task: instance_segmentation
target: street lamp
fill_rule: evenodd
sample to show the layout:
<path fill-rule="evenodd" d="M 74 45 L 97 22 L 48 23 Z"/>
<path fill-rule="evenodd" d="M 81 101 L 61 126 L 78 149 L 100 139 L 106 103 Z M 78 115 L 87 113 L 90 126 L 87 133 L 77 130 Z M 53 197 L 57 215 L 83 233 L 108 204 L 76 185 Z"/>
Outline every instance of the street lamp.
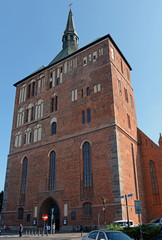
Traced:
<path fill-rule="evenodd" d="M 106 225 L 105 215 L 106 209 L 106 198 L 103 196 L 101 199 L 103 203 L 103 207 L 104 219 L 104 224 Z"/>

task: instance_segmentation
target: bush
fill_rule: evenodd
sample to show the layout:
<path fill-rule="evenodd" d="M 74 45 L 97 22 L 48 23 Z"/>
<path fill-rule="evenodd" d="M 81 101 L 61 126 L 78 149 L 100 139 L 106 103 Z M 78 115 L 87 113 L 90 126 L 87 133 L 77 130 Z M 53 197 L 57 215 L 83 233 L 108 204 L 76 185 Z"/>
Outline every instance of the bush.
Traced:
<path fill-rule="evenodd" d="M 126 234 L 131 238 L 138 240 L 140 239 L 140 226 L 134 227 L 127 228 L 129 227 L 122 228 L 116 225 L 111 224 L 111 225 L 108 226 L 103 229 L 104 230 L 108 230 L 121 231 Z M 156 226 L 142 225 L 141 230 L 142 228 L 142 235 L 144 240 L 150 240 L 155 236 L 160 235 L 161 229 L 161 227 L 160 226 Z"/>

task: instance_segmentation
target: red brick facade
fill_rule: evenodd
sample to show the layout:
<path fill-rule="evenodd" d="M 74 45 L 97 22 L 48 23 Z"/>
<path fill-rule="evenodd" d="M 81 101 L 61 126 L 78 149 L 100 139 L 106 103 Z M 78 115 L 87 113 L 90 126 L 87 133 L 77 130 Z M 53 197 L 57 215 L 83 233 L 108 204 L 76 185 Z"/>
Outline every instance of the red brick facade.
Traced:
<path fill-rule="evenodd" d="M 49 214 L 49 224 L 50 222 L 51 207 L 55 209 L 54 215 L 57 229 L 61 229 L 67 221 L 65 226 L 70 227 L 78 225 L 89 226 L 97 226 L 100 213 L 100 224 L 103 225 L 105 220 L 108 225 L 113 220 L 127 219 L 125 201 L 119 197 L 126 194 L 134 194 L 128 200 L 129 218 L 138 224 L 138 219 L 134 207 L 134 200 L 138 199 L 142 200 L 143 212 L 142 218 L 144 222 L 162 214 L 161 201 L 160 197 L 162 193 L 161 179 L 162 171 L 160 163 L 162 154 L 162 140 L 159 147 L 152 143 L 153 148 L 143 145 L 146 137 L 137 127 L 136 111 L 130 73 L 131 68 L 110 35 L 107 35 L 55 63 L 44 68 L 15 84 L 16 92 L 11 142 L 6 175 L 5 194 L 3 210 L 3 217 L 5 225 L 16 226 L 21 222 L 25 226 L 32 226 L 33 220 L 37 220 L 37 226 L 44 226 L 41 217 L 43 213 Z M 151 183 L 149 177 L 149 160 L 153 160 L 156 166 L 159 195 L 155 197 L 152 193 Z M 50 161 L 52 152 L 55 153 L 55 170 L 54 181 L 50 177 Z M 102 210 L 103 205 L 102 200 L 103 195 L 106 199 L 106 206 L 105 219 Z M 27 169 L 23 167 L 24 159 L 28 160 Z M 52 191 L 50 188 L 51 180 L 54 185 Z"/>

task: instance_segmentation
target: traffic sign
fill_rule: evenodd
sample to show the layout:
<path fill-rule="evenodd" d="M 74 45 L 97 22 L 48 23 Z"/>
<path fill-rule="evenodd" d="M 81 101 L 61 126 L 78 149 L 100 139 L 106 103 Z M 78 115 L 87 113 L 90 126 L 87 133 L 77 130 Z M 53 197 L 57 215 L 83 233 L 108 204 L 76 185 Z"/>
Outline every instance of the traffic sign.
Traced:
<path fill-rule="evenodd" d="M 47 214 L 43 214 L 42 217 L 43 221 L 47 221 L 48 219 L 48 215 Z"/>
<path fill-rule="evenodd" d="M 127 197 L 132 197 L 134 195 L 132 194 L 128 194 Z"/>
<path fill-rule="evenodd" d="M 136 200 L 134 201 L 135 207 L 135 214 L 142 214 L 142 210 L 141 201 L 140 200 Z"/>

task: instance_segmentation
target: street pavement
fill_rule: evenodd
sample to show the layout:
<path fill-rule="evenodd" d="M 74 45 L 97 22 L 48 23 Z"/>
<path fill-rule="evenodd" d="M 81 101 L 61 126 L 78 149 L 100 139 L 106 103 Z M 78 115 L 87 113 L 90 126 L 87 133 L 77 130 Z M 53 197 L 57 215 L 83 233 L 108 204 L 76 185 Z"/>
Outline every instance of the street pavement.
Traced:
<path fill-rule="evenodd" d="M 21 239 L 25 240 L 26 239 L 31 240 L 35 240 L 39 239 L 44 240 L 80 240 L 82 239 L 81 234 L 82 233 L 58 233 L 54 234 L 51 235 L 50 233 L 48 236 L 44 235 L 45 236 L 39 235 L 41 236 L 35 235 L 25 235 L 24 233 L 20 239 L 19 235 L 0 235 L 0 240 L 1 240 L 5 239 L 4 240 L 8 238 L 10 240 Z M 85 233 L 83 233 L 83 236 L 87 234 Z"/>

